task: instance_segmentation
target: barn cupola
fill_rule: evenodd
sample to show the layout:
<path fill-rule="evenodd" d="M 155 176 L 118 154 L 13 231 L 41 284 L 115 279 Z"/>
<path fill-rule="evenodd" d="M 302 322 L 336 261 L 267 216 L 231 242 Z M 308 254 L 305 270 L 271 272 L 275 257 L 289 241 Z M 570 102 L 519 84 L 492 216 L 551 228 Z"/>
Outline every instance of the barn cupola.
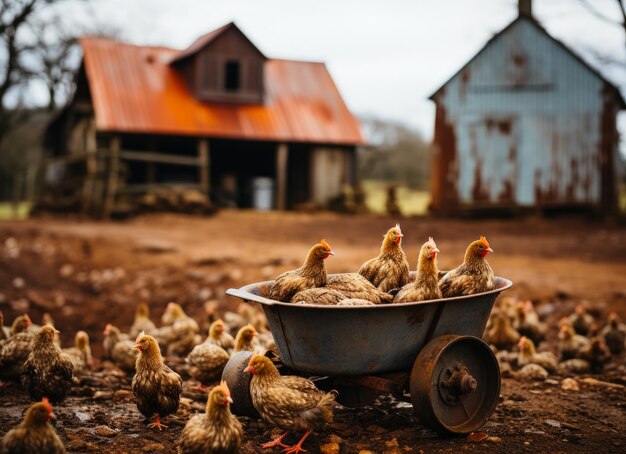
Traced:
<path fill-rule="evenodd" d="M 518 12 L 519 16 L 522 16 L 527 18 L 532 19 L 532 0 L 518 0 Z"/>
<path fill-rule="evenodd" d="M 180 52 L 175 58 L 171 60 L 170 64 L 186 82 L 190 90 L 198 100 L 209 102 L 249 104 L 262 104 L 264 97 L 264 64 L 267 59 L 263 54 L 243 33 L 233 22 L 226 25 L 204 35 L 195 40 L 188 48 Z"/>

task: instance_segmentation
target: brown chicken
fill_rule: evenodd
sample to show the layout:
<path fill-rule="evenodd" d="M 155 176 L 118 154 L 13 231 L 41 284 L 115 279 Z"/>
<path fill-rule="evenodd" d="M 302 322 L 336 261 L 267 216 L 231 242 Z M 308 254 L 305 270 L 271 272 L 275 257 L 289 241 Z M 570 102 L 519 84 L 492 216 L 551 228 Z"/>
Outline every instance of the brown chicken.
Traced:
<path fill-rule="evenodd" d="M 256 352 L 258 344 L 254 343 L 255 337 L 259 335 L 257 331 L 252 325 L 248 324 L 240 329 L 236 336 L 235 341 L 235 345 L 234 352 L 245 351 Z"/>
<path fill-rule="evenodd" d="M 578 353 L 577 358 L 589 361 L 592 373 L 600 373 L 604 370 L 604 365 L 610 362 L 611 356 L 610 352 L 604 341 L 598 338 L 593 338 L 588 346 L 581 349 Z"/>
<path fill-rule="evenodd" d="M 254 374 L 250 383 L 250 393 L 254 407 L 265 422 L 279 427 L 287 432 L 274 441 L 264 444 L 262 449 L 278 446 L 285 448 L 285 453 L 296 453 L 303 451 L 302 444 L 312 431 L 321 429 L 328 423 L 332 421 L 336 395 L 332 393 L 326 393 L 317 389 L 313 382 L 302 377 L 289 375 L 281 376 L 272 361 L 265 356 L 253 355 L 245 371 Z M 301 440 L 295 445 L 290 447 L 281 442 L 289 431 L 307 431 Z"/>
<path fill-rule="evenodd" d="M 479 240 L 472 242 L 467 248 L 463 264 L 445 274 L 438 282 L 444 298 L 475 294 L 495 289 L 495 276 L 491 268 L 485 258 L 487 254 L 493 251 L 485 237 L 481 236 Z"/>
<path fill-rule="evenodd" d="M 590 332 L 594 323 L 593 317 L 588 313 L 586 309 L 582 304 L 578 304 L 575 308 L 575 312 L 570 317 L 570 321 L 576 333 L 585 336 L 590 335 Z"/>
<path fill-rule="evenodd" d="M 520 334 L 512 327 L 510 319 L 504 312 L 500 311 L 494 317 L 493 326 L 488 330 L 486 332 L 483 339 L 488 343 L 495 346 L 498 350 L 511 350 L 518 342 L 520 338 Z"/>
<path fill-rule="evenodd" d="M 41 326 L 49 325 L 50 326 L 55 327 L 55 324 L 53 319 L 50 313 L 46 312 L 42 315 Z M 60 333 L 56 333 L 55 336 L 54 343 L 59 347 L 61 347 Z"/>
<path fill-rule="evenodd" d="M 199 330 L 199 326 L 195 320 L 187 315 L 179 304 L 171 302 L 167 306 L 166 310 L 162 317 L 162 322 L 165 326 L 159 333 L 159 340 L 163 336 L 166 346 L 166 352 L 168 356 L 172 355 L 182 357 L 186 356 L 198 342 L 196 336 Z"/>
<path fill-rule="evenodd" d="M 614 311 L 609 314 L 607 326 L 603 328 L 601 334 L 603 337 L 608 348 L 613 355 L 618 355 L 625 351 L 626 335 L 626 326 L 620 322 L 618 314 Z"/>
<path fill-rule="evenodd" d="M 0 378 L 16 380 L 20 377 L 22 371 L 22 367 L 32 350 L 31 344 L 35 334 L 28 329 L 33 324 L 28 316 L 29 315 L 17 316 L 12 325 L 11 332 L 11 336 L 0 348 Z"/>
<path fill-rule="evenodd" d="M 103 342 L 103 359 L 112 359 L 112 354 L 114 346 L 120 341 L 129 340 L 129 336 L 127 334 L 123 333 L 116 327 L 111 324 L 107 324 L 103 332 L 104 337 Z"/>
<path fill-rule="evenodd" d="M 323 240 L 311 248 L 304 263 L 300 268 L 283 273 L 277 277 L 270 289 L 268 298 L 284 302 L 291 302 L 293 296 L 298 292 L 305 289 L 324 286 L 326 284 L 327 274 L 324 260 L 334 254 L 329 244 Z"/>
<path fill-rule="evenodd" d="M 345 299 L 336 304 L 338 305 L 336 306 L 374 306 L 375 304 L 373 302 L 361 299 L 355 298 L 348 298 L 350 299 Z"/>
<path fill-rule="evenodd" d="M 206 453 L 235 454 L 239 452 L 243 435 L 242 425 L 230 411 L 230 404 L 233 402 L 227 384 L 223 381 L 220 385 L 213 388 L 209 394 L 206 406 L 206 413 L 193 416 L 187 423 L 182 433 L 178 450 L 179 454 L 199 454 Z"/>
<path fill-rule="evenodd" d="M 189 374 L 200 383 L 196 389 L 201 390 L 207 390 L 201 385 L 217 382 L 220 378 L 225 366 L 229 359 L 229 355 L 226 350 L 217 345 L 207 341 L 195 346 L 187 356 L 185 360 L 189 367 Z"/>
<path fill-rule="evenodd" d="M 24 386 L 33 400 L 40 400 L 45 397 L 54 403 L 61 402 L 69 392 L 73 383 L 73 366 L 69 356 L 62 352 L 54 343 L 54 335 L 59 332 L 51 326 L 46 325 L 36 334 L 32 344 L 32 350 L 24 364 L 21 377 Z"/>
<path fill-rule="evenodd" d="M 0 443 L 0 454 L 27 454 L 31 453 L 44 454 L 62 454 L 66 452 L 65 448 L 49 421 L 56 418 L 52 408 L 48 400 L 44 398 L 39 402 L 33 404 L 28 409 L 21 424 L 7 432 Z"/>
<path fill-rule="evenodd" d="M 519 351 L 517 357 L 517 364 L 520 368 L 528 364 L 536 364 L 542 367 L 552 374 L 557 368 L 557 359 L 551 352 L 537 352 L 533 341 L 523 335 L 519 341 L 518 345 Z"/>
<path fill-rule="evenodd" d="M 394 298 L 393 303 L 402 303 L 423 301 L 442 298 L 442 293 L 438 285 L 438 276 L 439 272 L 437 264 L 437 254 L 440 252 L 431 236 L 429 240 L 422 245 L 419 255 L 415 282 L 409 283 L 402 287 Z"/>
<path fill-rule="evenodd" d="M 10 337 L 11 333 L 11 329 L 8 327 L 4 326 L 4 316 L 1 310 L 0 312 L 0 345 Z"/>
<path fill-rule="evenodd" d="M 136 338 L 138 336 L 139 332 L 144 331 L 146 334 L 154 336 L 156 334 L 157 330 L 156 326 L 149 317 L 149 306 L 145 303 L 140 303 L 136 309 L 134 321 L 129 331 L 129 336 L 132 338 Z"/>
<path fill-rule="evenodd" d="M 208 336 L 205 342 L 211 343 L 220 347 L 228 352 L 233 350 L 235 346 L 235 339 L 226 331 L 224 322 L 220 319 L 219 319 L 211 323 Z"/>
<path fill-rule="evenodd" d="M 564 361 L 577 357 L 580 350 L 587 347 L 590 343 L 589 339 L 576 333 L 573 327 L 569 324 L 565 324 L 561 326 L 558 337 L 558 348 L 561 360 Z"/>
<path fill-rule="evenodd" d="M 386 304 L 391 303 L 393 299 L 393 295 L 383 292 L 377 288 L 361 275 L 357 273 L 346 273 L 339 274 L 330 278 L 326 287 L 330 289 L 336 290 L 343 294 L 344 299 L 361 299 L 370 301 L 376 304 Z"/>
<path fill-rule="evenodd" d="M 292 297 L 291 302 L 297 304 L 306 304 L 329 305 L 335 305 L 346 298 L 341 292 L 325 287 L 318 287 L 300 291 Z"/>
<path fill-rule="evenodd" d="M 136 364 L 136 372 L 132 380 L 131 389 L 136 398 L 139 411 L 146 417 L 156 420 L 147 427 L 152 428 L 156 427 L 160 430 L 166 426 L 160 420 L 177 411 L 179 405 L 183 382 L 180 376 L 164 364 L 158 344 L 155 339 L 151 336 L 140 333 L 135 346 L 140 351 Z"/>
<path fill-rule="evenodd" d="M 380 290 L 384 292 L 388 292 L 393 289 L 400 288 L 408 284 L 410 280 L 409 273 L 409 264 L 405 254 L 401 247 L 401 243 L 403 236 L 399 225 L 397 225 L 388 230 L 384 237 L 379 255 L 365 262 L 360 268 L 358 273 L 364 277 Z"/>
<path fill-rule="evenodd" d="M 530 300 L 523 302 L 518 302 L 515 307 L 515 314 L 513 322 L 513 326 L 520 334 L 529 338 L 537 345 L 544 339 L 547 331 L 547 326 L 539 321 L 538 315 L 535 311 L 532 302 Z"/>
<path fill-rule="evenodd" d="M 88 334 L 84 331 L 81 330 L 76 333 L 75 338 L 75 343 L 74 347 L 61 350 L 70 357 L 75 374 L 82 373 L 93 365 L 93 361 L 91 351 Z"/>

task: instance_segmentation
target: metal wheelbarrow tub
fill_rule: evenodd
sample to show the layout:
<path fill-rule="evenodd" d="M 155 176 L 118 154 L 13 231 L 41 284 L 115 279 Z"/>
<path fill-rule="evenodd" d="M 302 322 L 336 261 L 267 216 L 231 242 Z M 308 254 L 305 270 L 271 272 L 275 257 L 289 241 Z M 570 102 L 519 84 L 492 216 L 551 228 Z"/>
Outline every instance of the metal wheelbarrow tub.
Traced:
<path fill-rule="evenodd" d="M 418 355 L 426 343 L 440 336 L 455 335 L 481 337 L 497 296 L 513 284 L 509 279 L 496 277 L 496 290 L 473 295 L 410 303 L 370 306 L 295 305 L 265 298 L 273 281 L 259 282 L 236 289 L 228 289 L 226 294 L 261 304 L 280 353 L 283 363 L 290 368 L 309 375 L 328 376 L 353 376 L 379 374 L 396 371 L 411 370 Z"/>

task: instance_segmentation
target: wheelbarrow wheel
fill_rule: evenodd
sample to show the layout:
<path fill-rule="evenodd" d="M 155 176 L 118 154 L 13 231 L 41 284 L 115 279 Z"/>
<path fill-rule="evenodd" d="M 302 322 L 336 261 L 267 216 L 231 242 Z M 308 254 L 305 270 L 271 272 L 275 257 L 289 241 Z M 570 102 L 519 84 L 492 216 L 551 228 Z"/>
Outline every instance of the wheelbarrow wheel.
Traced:
<path fill-rule="evenodd" d="M 410 380 L 411 399 L 414 409 L 420 420 L 439 432 L 451 434 L 467 434 L 481 427 L 492 414 L 499 399 L 501 383 L 498 363 L 489 346 L 479 338 L 471 336 L 445 335 L 432 340 L 422 349 L 413 365 Z"/>
<path fill-rule="evenodd" d="M 242 351 L 233 354 L 225 366 L 222 376 L 222 380 L 225 380 L 229 388 L 233 402 L 231 406 L 232 413 L 239 416 L 259 417 L 258 413 L 254 407 L 252 401 L 250 394 L 250 382 L 253 374 L 243 372 L 254 353 L 246 351 Z"/>

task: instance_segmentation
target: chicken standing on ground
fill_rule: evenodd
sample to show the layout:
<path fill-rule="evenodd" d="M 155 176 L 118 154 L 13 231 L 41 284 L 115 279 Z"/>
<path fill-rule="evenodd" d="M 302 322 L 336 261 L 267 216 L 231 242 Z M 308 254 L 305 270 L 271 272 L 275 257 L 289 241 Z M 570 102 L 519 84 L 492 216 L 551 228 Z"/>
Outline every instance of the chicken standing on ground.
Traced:
<path fill-rule="evenodd" d="M 211 323 L 209 330 L 208 336 L 205 342 L 208 342 L 212 344 L 216 345 L 229 352 L 233 350 L 235 346 L 235 340 L 231 334 L 226 331 L 224 322 L 220 318 Z"/>
<path fill-rule="evenodd" d="M 574 328 L 569 324 L 565 324 L 561 326 L 558 337 L 558 348 L 561 360 L 564 361 L 575 358 L 577 357 L 580 350 L 588 346 L 590 342 L 589 339 L 584 336 L 575 333 Z"/>
<path fill-rule="evenodd" d="M 54 335 L 59 332 L 51 326 L 46 325 L 36 334 L 32 344 L 32 350 L 24 364 L 21 379 L 32 400 L 40 400 L 46 396 L 53 403 L 61 402 L 69 392 L 73 383 L 73 366 L 69 356 L 61 351 L 54 343 Z"/>
<path fill-rule="evenodd" d="M 620 323 L 619 317 L 616 312 L 610 312 L 608 319 L 608 324 L 602 331 L 602 335 L 608 348 L 613 355 L 619 355 L 626 349 L 626 326 Z"/>
<path fill-rule="evenodd" d="M 511 350 L 518 342 L 520 338 L 520 334 L 512 327 L 511 322 L 507 314 L 501 311 L 499 311 L 494 317 L 493 326 L 488 330 L 487 330 L 484 336 L 484 340 L 488 343 L 495 346 L 498 350 Z"/>
<path fill-rule="evenodd" d="M 401 247 L 401 243 L 403 236 L 399 225 L 397 225 L 388 230 L 384 237 L 379 255 L 365 262 L 360 268 L 358 273 L 364 277 L 380 290 L 384 292 L 388 292 L 393 289 L 400 288 L 408 284 L 410 280 L 409 273 L 409 264 L 405 254 Z"/>
<path fill-rule="evenodd" d="M 165 312 L 162 317 L 162 322 L 167 329 L 167 333 L 165 334 L 166 350 L 168 356 L 173 355 L 185 357 L 197 343 L 196 335 L 199 331 L 199 327 L 196 321 L 187 315 L 179 304 L 171 302 L 168 305 Z"/>
<path fill-rule="evenodd" d="M 409 283 L 402 287 L 395 297 L 392 303 L 416 302 L 442 298 L 442 293 L 438 285 L 438 280 L 437 253 L 440 252 L 431 236 L 429 240 L 422 245 L 419 256 L 418 261 L 416 278 L 415 282 Z"/>
<path fill-rule="evenodd" d="M 230 404 L 233 402 L 227 384 L 223 381 L 220 385 L 213 388 L 209 394 L 206 406 L 206 413 L 193 416 L 187 423 L 182 433 L 178 453 L 183 454 L 219 453 L 224 454 L 238 453 L 243 436 L 243 429 L 241 424 L 230 410 Z"/>
<path fill-rule="evenodd" d="M 274 441 L 263 444 L 262 449 L 278 446 L 285 448 L 286 453 L 296 453 L 303 451 L 302 444 L 313 430 L 319 430 L 332 421 L 335 404 L 335 394 L 322 392 L 309 380 L 302 377 L 289 375 L 281 376 L 271 360 L 265 356 L 253 355 L 245 371 L 253 374 L 250 384 L 250 394 L 255 408 L 264 421 L 287 431 L 287 432 Z M 289 431 L 307 431 L 296 445 L 289 447 L 281 442 Z"/>
<path fill-rule="evenodd" d="M 257 345 L 254 344 L 254 339 L 258 334 L 257 330 L 253 326 L 249 324 L 241 328 L 237 334 L 235 340 L 235 345 L 234 352 L 246 351 L 255 352 L 257 349 Z"/>
<path fill-rule="evenodd" d="M 32 405 L 27 410 L 22 423 L 6 433 L 0 443 L 0 454 L 19 454 L 23 453 L 52 454 L 62 454 L 66 452 L 64 446 L 49 421 L 56 418 L 48 399 L 45 398 L 38 402 Z"/>
<path fill-rule="evenodd" d="M 570 317 L 570 321 L 576 333 L 581 335 L 586 336 L 590 335 L 591 330 L 594 323 L 593 317 L 588 313 L 586 309 L 582 304 L 578 304 L 575 308 L 575 312 Z"/>
<path fill-rule="evenodd" d="M 481 236 L 479 240 L 472 242 L 467 248 L 463 264 L 445 274 L 438 283 L 444 297 L 453 297 L 467 295 L 489 291 L 495 289 L 496 284 L 494 273 L 485 258 L 489 252 L 493 252 L 485 237 Z"/>
<path fill-rule="evenodd" d="M 134 348 L 135 344 L 133 341 L 129 340 L 127 335 L 120 332 L 118 328 L 108 323 L 104 332 L 105 338 L 102 344 L 105 346 L 105 350 L 111 348 L 110 353 L 108 356 L 118 368 L 127 373 L 132 373 L 135 371 L 135 367 L 137 356 L 137 350 Z"/>
<path fill-rule="evenodd" d="M 84 331 L 81 330 L 76 333 L 75 338 L 75 346 L 70 348 L 61 350 L 68 355 L 72 363 L 75 373 L 80 373 L 84 372 L 86 368 L 91 368 L 93 363 L 88 334 Z"/>
<path fill-rule="evenodd" d="M 129 336 L 127 334 L 123 333 L 116 327 L 111 324 L 107 324 L 103 332 L 104 337 L 103 342 L 103 359 L 113 359 L 112 354 L 114 346 L 120 341 L 129 340 Z"/>
<path fill-rule="evenodd" d="M 513 327 L 522 335 L 527 337 L 533 341 L 537 345 L 544 339 L 547 328 L 545 324 L 540 322 L 538 315 L 534 309 L 532 302 L 529 300 L 524 302 L 518 302 L 515 307 L 515 315 L 513 323 Z"/>
<path fill-rule="evenodd" d="M 151 336 L 140 333 L 135 346 L 140 351 L 136 363 L 136 372 L 132 380 L 131 389 L 137 400 L 137 406 L 140 412 L 149 419 L 155 418 L 154 422 L 148 425 L 149 428 L 157 427 L 160 431 L 165 426 L 160 420 L 177 411 L 179 405 L 183 382 L 180 376 L 164 364 L 158 344 L 155 339 Z"/>
<path fill-rule="evenodd" d="M 329 305 L 335 305 L 346 298 L 341 292 L 325 287 L 318 287 L 300 291 L 292 297 L 291 302 L 297 304 L 306 304 Z"/>
<path fill-rule="evenodd" d="M 11 332 L 11 336 L 0 348 L 0 378 L 14 380 L 19 378 L 22 371 L 22 367 L 32 350 L 32 342 L 35 334 L 28 329 L 33 324 L 27 314 L 16 317 L 12 325 Z"/>
<path fill-rule="evenodd" d="M 311 248 L 303 265 L 297 269 L 285 272 L 278 276 L 271 286 L 269 293 L 268 298 L 284 302 L 291 302 L 293 296 L 298 292 L 306 289 L 325 286 L 327 279 L 327 274 L 324 260 L 334 254 L 330 246 L 325 240 L 320 240 L 322 241 Z"/>
<path fill-rule="evenodd" d="M 377 288 L 361 275 L 357 273 L 345 273 L 333 276 L 328 281 L 327 288 L 336 290 L 343 294 L 344 299 L 361 299 L 370 301 L 376 304 L 386 304 L 391 303 L 393 299 L 393 295 L 382 291 Z"/>
<path fill-rule="evenodd" d="M 604 365 L 610 361 L 611 357 L 609 350 L 604 341 L 598 338 L 595 338 L 590 341 L 589 345 L 581 349 L 578 353 L 577 358 L 585 360 L 590 363 L 591 371 L 594 373 L 600 373 L 604 370 Z"/>
<path fill-rule="evenodd" d="M 517 358 L 517 363 L 520 368 L 528 364 L 536 364 L 542 367 L 552 374 L 557 368 L 557 358 L 550 352 L 537 352 L 534 344 L 532 340 L 522 335 L 518 344 L 519 352 Z"/>
<path fill-rule="evenodd" d="M 157 332 L 156 326 L 149 317 L 149 306 L 145 303 L 140 303 L 136 309 L 134 321 L 129 331 L 129 336 L 132 338 L 136 338 L 141 331 L 145 332 L 146 334 L 154 336 Z"/>
<path fill-rule="evenodd" d="M 195 346 L 187 356 L 185 360 L 189 367 L 189 374 L 200 383 L 195 389 L 202 390 L 206 390 L 202 385 L 217 382 L 221 376 L 225 366 L 229 359 L 229 353 L 221 347 L 207 340 L 201 344 Z"/>

